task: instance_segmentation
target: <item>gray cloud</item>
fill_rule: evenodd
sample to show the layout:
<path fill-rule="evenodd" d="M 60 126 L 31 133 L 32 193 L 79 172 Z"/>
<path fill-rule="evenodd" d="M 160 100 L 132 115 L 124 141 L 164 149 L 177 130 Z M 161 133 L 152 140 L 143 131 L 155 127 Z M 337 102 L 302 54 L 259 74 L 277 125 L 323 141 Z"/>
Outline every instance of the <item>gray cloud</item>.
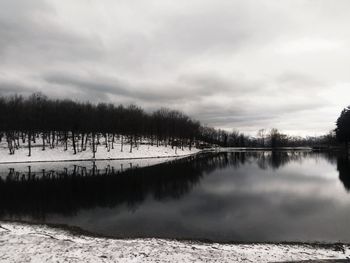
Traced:
<path fill-rule="evenodd" d="M 78 61 L 96 60 L 103 52 L 103 47 L 99 39 L 80 32 L 70 30 L 54 19 L 55 11 L 46 1 L 28 1 L 16 0 L 14 1 L 4 1 L 0 13 L 0 57 L 7 63 L 11 64 L 32 63 L 41 66 L 51 63 L 55 60 L 64 62 L 65 60 L 74 61 Z"/>
<path fill-rule="evenodd" d="M 26 86 L 16 82 L 16 83 L 5 81 L 4 82 L 0 80 L 0 94 L 11 95 L 13 95 L 13 93 L 27 94 L 28 95 L 38 90 L 36 89 L 38 88 L 31 86 Z"/>
<path fill-rule="evenodd" d="M 350 66 L 350 52 L 347 48 L 350 38 L 347 27 L 350 19 L 346 11 L 350 6 L 349 2 L 341 0 L 334 4 L 331 0 L 313 1 L 270 1 L 240 0 L 228 1 L 198 0 L 190 1 L 152 0 L 135 4 L 125 0 L 118 1 L 104 0 L 99 2 L 78 0 L 69 2 L 40 0 L 3 0 L 0 6 L 0 94 L 42 92 L 55 97 L 118 103 L 136 103 L 150 110 L 163 106 L 182 110 L 206 124 L 227 129 L 236 129 L 255 134 L 258 129 L 276 127 L 286 132 L 303 135 L 327 132 L 334 127 L 334 122 L 342 108 L 348 105 L 350 79 L 347 70 Z"/>
<path fill-rule="evenodd" d="M 87 76 L 75 75 L 64 73 L 55 72 L 46 74 L 41 78 L 49 84 L 64 86 L 70 86 L 87 93 L 97 91 L 101 94 L 104 94 L 104 99 L 110 95 L 122 96 L 141 103 L 144 102 L 156 103 L 156 102 L 165 104 L 183 100 L 192 101 L 217 94 L 229 92 L 235 83 L 231 83 L 228 81 L 219 77 L 207 75 L 180 76 L 176 82 L 172 83 L 157 83 L 147 82 L 140 84 L 131 84 L 118 78 L 113 77 L 92 75 Z M 245 91 L 239 87 L 238 88 L 243 92 Z"/>

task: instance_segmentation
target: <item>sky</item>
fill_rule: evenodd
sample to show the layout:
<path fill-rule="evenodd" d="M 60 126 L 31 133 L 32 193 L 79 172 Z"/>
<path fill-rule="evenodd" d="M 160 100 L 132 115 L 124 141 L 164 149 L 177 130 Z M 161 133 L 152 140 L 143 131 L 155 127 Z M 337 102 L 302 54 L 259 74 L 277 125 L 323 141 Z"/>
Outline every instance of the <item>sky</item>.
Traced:
<path fill-rule="evenodd" d="M 254 135 L 262 128 L 269 130 L 274 127 L 286 133 L 297 135 L 319 135 L 335 128 L 334 124 L 342 109 L 350 104 L 350 51 L 349 47 L 350 35 L 350 1 L 342 0 L 167 0 L 0 0 L 0 95 L 43 93 L 52 98 L 68 98 L 81 101 L 136 104 L 149 111 L 162 107 L 180 110 L 207 125 L 227 130 L 237 130 Z"/>

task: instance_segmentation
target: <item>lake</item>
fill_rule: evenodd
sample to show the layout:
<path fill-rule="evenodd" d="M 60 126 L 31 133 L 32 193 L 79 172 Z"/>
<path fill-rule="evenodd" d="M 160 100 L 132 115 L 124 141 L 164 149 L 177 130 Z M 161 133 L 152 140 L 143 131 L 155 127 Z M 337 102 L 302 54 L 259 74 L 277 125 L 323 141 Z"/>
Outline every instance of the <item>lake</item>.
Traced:
<path fill-rule="evenodd" d="M 98 235 L 120 238 L 138 238 L 150 237 L 205 240 L 224 242 L 266 242 L 295 241 L 350 242 L 350 194 L 350 162 L 348 157 L 333 153 L 318 153 L 303 151 L 291 151 L 268 152 L 226 152 L 201 154 L 187 158 L 160 163 L 161 159 L 145 160 L 61 163 L 11 164 L 0 165 L 0 219 L 25 221 L 39 223 L 60 224 L 77 227 Z"/>

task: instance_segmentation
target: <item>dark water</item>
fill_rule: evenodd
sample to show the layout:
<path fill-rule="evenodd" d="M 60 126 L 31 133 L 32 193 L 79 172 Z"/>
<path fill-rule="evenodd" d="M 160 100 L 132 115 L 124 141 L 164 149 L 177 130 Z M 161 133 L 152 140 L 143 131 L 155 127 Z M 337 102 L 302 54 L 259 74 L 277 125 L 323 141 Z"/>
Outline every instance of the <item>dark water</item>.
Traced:
<path fill-rule="evenodd" d="M 350 163 L 349 158 L 338 154 L 301 152 L 248 152 L 234 153 L 222 153 L 208 154 L 137 169 L 134 164 L 123 165 L 105 162 L 95 164 L 88 162 L 69 164 L 38 164 L 34 167 L 0 166 L 0 218 L 60 224 L 79 227 L 85 230 L 98 234 L 116 237 L 152 237 L 198 239 L 203 239 L 226 242 L 231 241 L 243 242 L 250 241 L 264 242 L 277 241 L 301 241 L 350 242 Z M 126 170 L 125 166 L 134 168 Z"/>

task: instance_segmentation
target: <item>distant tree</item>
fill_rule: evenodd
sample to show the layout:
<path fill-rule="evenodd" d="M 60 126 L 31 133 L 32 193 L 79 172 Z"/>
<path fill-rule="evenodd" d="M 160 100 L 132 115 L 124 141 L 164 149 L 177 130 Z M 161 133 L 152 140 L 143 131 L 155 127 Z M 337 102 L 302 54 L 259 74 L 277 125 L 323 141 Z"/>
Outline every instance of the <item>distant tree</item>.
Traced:
<path fill-rule="evenodd" d="M 235 147 L 239 146 L 239 138 L 240 134 L 239 131 L 235 130 L 234 130 L 230 133 L 229 138 L 229 143 L 231 147 Z"/>
<path fill-rule="evenodd" d="M 258 138 L 260 138 L 260 143 L 263 148 L 265 145 L 265 138 L 266 130 L 264 129 L 260 129 L 257 134 Z"/>
<path fill-rule="evenodd" d="M 277 147 L 279 143 L 279 137 L 280 135 L 278 129 L 274 128 L 272 128 L 269 135 L 270 139 L 270 146 L 273 148 Z"/>
<path fill-rule="evenodd" d="M 346 147 L 348 147 L 348 143 L 350 139 L 350 106 L 346 107 L 348 108 L 343 109 L 343 110 L 338 118 L 336 122 L 336 130 L 335 128 L 336 136 L 337 140 L 342 143 L 345 143 Z"/>
<path fill-rule="evenodd" d="M 270 146 L 273 148 L 280 147 L 293 146 L 292 137 L 288 137 L 286 134 L 280 133 L 278 129 L 274 128 L 272 128 L 269 134 L 270 144 Z"/>
<path fill-rule="evenodd" d="M 324 135 L 324 143 L 329 146 L 334 145 L 338 144 L 337 143 L 336 135 L 335 131 L 330 131 L 328 134 Z"/>

